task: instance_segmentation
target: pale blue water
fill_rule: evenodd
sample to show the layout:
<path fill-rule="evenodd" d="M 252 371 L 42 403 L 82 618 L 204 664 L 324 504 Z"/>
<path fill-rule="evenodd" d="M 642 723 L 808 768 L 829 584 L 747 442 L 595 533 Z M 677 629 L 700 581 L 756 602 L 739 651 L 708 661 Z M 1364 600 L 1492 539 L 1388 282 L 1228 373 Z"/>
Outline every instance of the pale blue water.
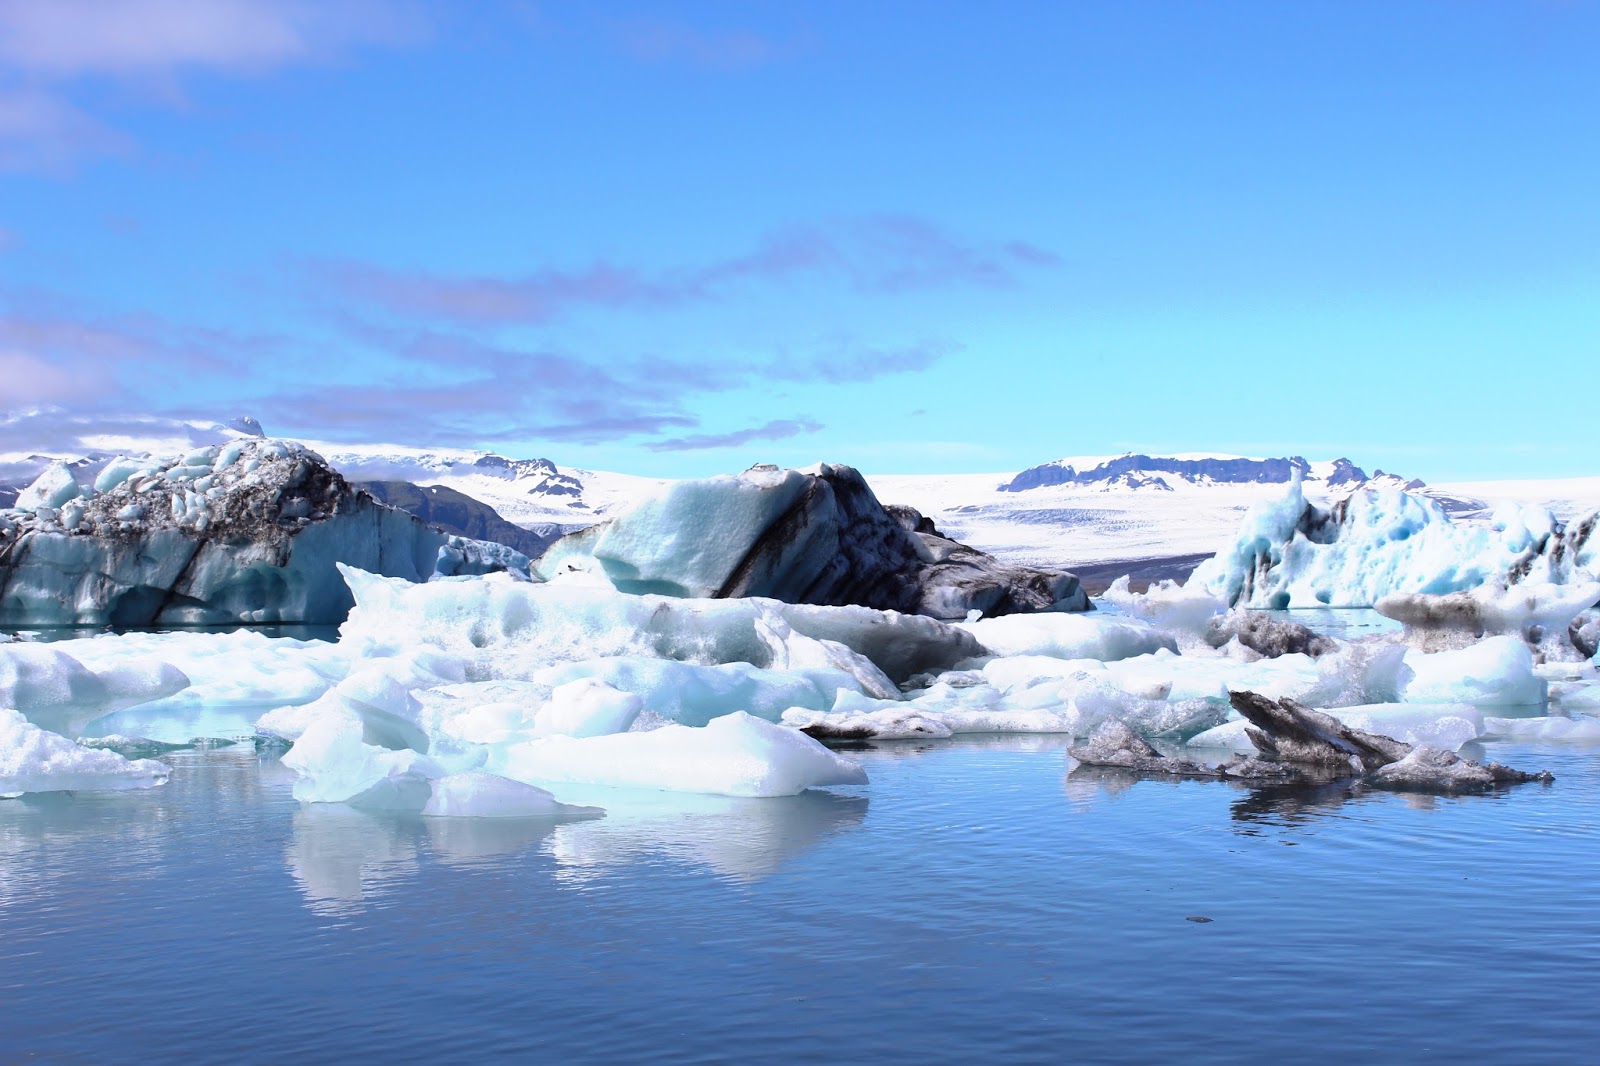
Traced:
<path fill-rule="evenodd" d="M 1558 781 L 1479 798 L 1425 799 L 1349 790 L 1251 790 L 1235 784 L 1067 773 L 1056 737 L 891 745 L 861 752 L 873 784 L 777 801 L 663 797 L 657 817 L 624 809 L 603 820 L 562 825 L 384 818 L 293 803 L 283 767 L 238 750 L 173 754 L 171 784 L 145 793 L 44 796 L 0 803 L 0 1061 L 233 1062 L 470 1061 L 499 1057 L 535 1062 L 1397 1062 L 1452 1058 L 1480 1062 L 1575 1062 L 1592 1056 L 1600 1023 L 1600 749 L 1574 745 L 1490 746 L 1487 754 L 1526 768 L 1551 768 Z"/>

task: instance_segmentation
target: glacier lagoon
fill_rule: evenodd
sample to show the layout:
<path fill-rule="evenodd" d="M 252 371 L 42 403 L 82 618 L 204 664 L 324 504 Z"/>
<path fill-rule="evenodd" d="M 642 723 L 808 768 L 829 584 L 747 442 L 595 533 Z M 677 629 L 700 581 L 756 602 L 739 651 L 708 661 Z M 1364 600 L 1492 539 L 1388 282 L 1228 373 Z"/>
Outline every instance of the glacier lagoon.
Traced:
<path fill-rule="evenodd" d="M 557 1062 L 654 1061 L 1395 1061 L 1460 1054 L 1484 1061 L 1573 1061 L 1591 1049 L 1600 923 L 1600 774 L 1592 743 L 1484 743 L 1489 757 L 1554 770 L 1556 783 L 1463 798 L 1403 796 L 1346 785 L 1300 788 L 1156 779 L 1068 765 L 1062 736 L 1010 736 L 882 743 L 852 751 L 873 782 L 764 799 L 609 792 L 608 816 L 600 820 L 428 819 L 295 802 L 288 768 L 248 746 L 171 753 L 168 785 L 142 792 L 39 794 L 0 803 L 0 991 L 7 1005 L 0 1059 L 251 1061 L 524 1057 Z"/>
<path fill-rule="evenodd" d="M 1319 516 L 1291 498 L 1248 516 L 1238 542 L 1189 583 L 1136 593 L 1114 581 L 1096 612 L 936 618 L 757 598 L 664 597 L 623 591 L 578 543 L 548 584 L 506 573 L 416 582 L 338 567 L 356 605 L 332 644 L 240 632 L 140 632 L 0 647 L 1 683 L 18 710 L 0 712 L 0 820 L 9 997 L 27 1020 L 0 1037 L 0 1052 L 95 1058 L 535 1055 L 560 1059 L 1003 1059 L 1300 1058 L 1308 1047 L 1378 1059 L 1483 1046 L 1517 1060 L 1572 1054 L 1581 1023 L 1528 996 L 1591 991 L 1582 947 L 1592 941 L 1595 697 L 1588 523 L 1570 537 L 1540 513 L 1506 522 L 1495 538 L 1390 536 L 1410 525 L 1344 520 L 1395 513 L 1426 529 L 1447 519 L 1400 496 Z M 1375 792 L 1387 768 L 1335 756 L 1348 778 L 1326 786 L 1162 779 L 1072 765 L 1065 750 L 1106 762 L 1094 738 L 1112 724 L 1215 766 L 1246 742 L 1236 694 L 1318 715 L 1322 734 L 1381 731 L 1434 791 L 1453 752 L 1555 772 L 1556 781 L 1462 799 Z M 1380 562 L 1425 540 L 1449 574 L 1469 555 L 1508 580 L 1420 593 L 1407 585 L 1422 566 L 1389 566 L 1394 588 L 1351 584 L 1342 561 Z M 1249 588 L 1273 600 L 1301 606 L 1398 597 L 1405 626 L 1375 612 L 1315 608 L 1294 617 L 1245 610 Z M 257 745 L 195 748 L 190 738 L 254 736 Z M 877 739 L 828 750 L 811 737 Z M 1490 1026 L 1484 1002 L 1512 1008 Z"/>

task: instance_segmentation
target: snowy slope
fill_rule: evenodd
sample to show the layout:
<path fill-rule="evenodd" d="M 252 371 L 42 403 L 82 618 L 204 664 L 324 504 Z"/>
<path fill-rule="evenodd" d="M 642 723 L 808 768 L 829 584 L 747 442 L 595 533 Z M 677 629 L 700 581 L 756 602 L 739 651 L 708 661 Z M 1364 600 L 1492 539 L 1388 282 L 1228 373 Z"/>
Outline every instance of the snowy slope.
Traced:
<path fill-rule="evenodd" d="M 1600 507 L 1600 478 L 1456 483 L 1428 486 L 1377 470 L 1368 473 L 1347 459 L 1309 460 L 1296 456 L 1269 458 L 1195 452 L 1153 456 L 1138 453 L 1067 457 L 1021 471 L 954 475 L 867 474 L 868 483 L 882 502 L 911 505 L 932 518 L 943 533 L 1015 563 L 1084 566 L 1211 553 L 1230 543 L 1246 510 L 1258 501 L 1283 498 L 1290 468 L 1301 470 L 1307 499 L 1322 504 L 1363 484 L 1400 486 L 1438 499 L 1458 520 L 1487 521 L 1496 503 L 1543 503 L 1560 519 Z M 487 452 L 382 444 L 354 445 L 305 440 L 352 481 L 404 481 L 421 486 L 443 486 L 489 505 L 510 522 L 545 533 L 582 527 L 623 511 L 670 482 L 664 479 L 558 466 L 548 459 L 503 457 Z M 121 420 L 114 432 L 80 433 L 68 450 L 59 446 L 72 429 L 44 412 L 32 417 L 39 428 L 38 446 L 0 453 L 0 485 L 25 486 L 53 458 L 84 461 L 88 471 L 113 454 L 174 453 L 259 432 L 261 427 L 244 418 L 225 423 L 146 418 Z M 30 444 L 33 436 L 12 420 L 10 439 Z"/>
<path fill-rule="evenodd" d="M 392 445 L 353 445 L 306 441 L 344 475 L 354 480 L 401 480 L 424 486 L 444 486 L 490 505 L 506 520 L 525 527 L 556 525 L 567 527 L 584 526 L 630 505 L 668 481 L 609 472 L 558 467 L 547 459 L 510 459 L 485 452 L 412 448 Z"/>

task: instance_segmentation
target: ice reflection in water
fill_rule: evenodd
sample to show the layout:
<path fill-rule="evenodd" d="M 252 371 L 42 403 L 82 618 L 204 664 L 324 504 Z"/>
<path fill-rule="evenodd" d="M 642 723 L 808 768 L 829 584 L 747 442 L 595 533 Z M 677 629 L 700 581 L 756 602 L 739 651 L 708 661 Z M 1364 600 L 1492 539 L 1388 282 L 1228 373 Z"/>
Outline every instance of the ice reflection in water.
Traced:
<path fill-rule="evenodd" d="M 559 880 L 578 885 L 613 867 L 625 866 L 655 854 L 705 868 L 722 878 L 738 882 L 755 882 L 773 874 L 793 856 L 815 846 L 828 835 L 857 826 L 866 818 L 868 798 L 812 789 L 798 796 L 756 799 L 607 789 L 563 790 L 562 801 L 605 807 L 608 816 L 604 820 L 558 827 L 549 850 L 562 868 Z"/>
<path fill-rule="evenodd" d="M 795 797 L 752 799 L 596 788 L 562 791 L 562 801 L 606 808 L 603 819 L 477 818 L 432 818 L 363 811 L 341 804 L 305 804 L 292 814 L 293 834 L 283 859 L 312 912 L 329 917 L 351 917 L 408 889 L 425 861 L 461 868 L 515 866 L 537 850 L 554 859 L 555 886 L 579 888 L 617 868 L 660 857 L 731 881 L 749 883 L 771 875 L 793 856 L 810 848 L 831 833 L 860 824 L 866 815 L 867 799 L 814 790 Z"/>

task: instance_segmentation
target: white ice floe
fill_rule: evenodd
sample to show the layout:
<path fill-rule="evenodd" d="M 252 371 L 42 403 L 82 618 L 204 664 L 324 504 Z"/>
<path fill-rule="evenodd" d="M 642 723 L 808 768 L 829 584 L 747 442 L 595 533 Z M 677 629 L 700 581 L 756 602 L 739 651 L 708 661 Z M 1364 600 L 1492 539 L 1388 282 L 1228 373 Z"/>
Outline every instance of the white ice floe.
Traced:
<path fill-rule="evenodd" d="M 1195 638 L 1203 635 L 1212 619 L 1228 609 L 1228 604 L 1222 595 L 1207 588 L 1203 583 L 1190 581 L 1186 586 L 1170 580 L 1151 584 L 1143 594 L 1130 592 L 1130 578 L 1123 576 L 1114 581 L 1101 598 L 1123 613 L 1179 635 Z"/>
<path fill-rule="evenodd" d="M 1052 613 L 1012 615 L 957 624 L 996 655 L 1041 655 L 1064 659 L 1091 659 L 1110 661 L 1151 653 L 1161 648 L 1176 651 L 1177 645 L 1173 637 L 1142 622 L 1113 616 Z"/>
<path fill-rule="evenodd" d="M 1514 636 L 1497 636 L 1458 650 L 1428 654 L 1408 650 L 1404 662 L 1414 675 L 1404 689 L 1404 701 L 1423 703 L 1462 702 L 1482 706 L 1536 705 L 1544 702 L 1548 692 L 1548 683 L 1535 672 L 1532 653 L 1524 641 Z"/>
<path fill-rule="evenodd" d="M 27 642 L 0 643 L 0 707 L 14 708 L 39 727 L 70 737 L 77 737 L 89 723 L 120 709 L 162 699 L 188 687 L 190 678 L 170 664 L 138 656 L 118 656 L 114 662 L 100 662 L 94 670 L 56 645 Z M 71 642 L 72 651 L 78 651 L 86 642 Z"/>
<path fill-rule="evenodd" d="M 466 661 L 470 681 L 524 676 L 550 665 L 615 656 L 640 656 L 708 665 L 745 663 L 762 668 L 841 671 L 856 685 L 890 685 L 919 672 L 943 670 L 984 650 L 970 634 L 930 618 L 864 608 L 794 605 L 766 599 L 687 599 L 622 593 L 604 588 L 519 582 L 500 574 L 416 584 L 341 567 L 357 604 L 340 630 L 340 644 L 353 654 L 381 657 L 424 646 Z"/>
<path fill-rule="evenodd" d="M 1484 717 L 1484 735 L 1491 739 L 1600 741 L 1600 718 L 1585 715 L 1572 717 L 1548 716 L 1526 718 Z"/>
<path fill-rule="evenodd" d="M 542 784 L 569 782 L 580 784 L 751 797 L 795 795 L 810 787 L 866 783 L 866 774 L 858 764 L 831 751 L 805 735 L 740 712 L 720 717 L 699 728 L 673 725 L 650 731 L 581 738 L 552 737 L 494 748 L 486 768 L 515 779 Z"/>
<path fill-rule="evenodd" d="M 430 781 L 429 796 L 420 812 L 426 817 L 515 818 L 567 818 L 601 815 L 600 809 L 562 804 L 548 791 L 526 783 L 483 772 L 465 772 Z"/>
<path fill-rule="evenodd" d="M 0 708 L 0 796 L 34 792 L 76 790 L 123 790 L 151 788 L 165 783 L 171 773 L 165 763 L 151 759 L 130 760 L 113 751 L 82 747 L 62 735 L 39 727 L 16 710 Z"/>

